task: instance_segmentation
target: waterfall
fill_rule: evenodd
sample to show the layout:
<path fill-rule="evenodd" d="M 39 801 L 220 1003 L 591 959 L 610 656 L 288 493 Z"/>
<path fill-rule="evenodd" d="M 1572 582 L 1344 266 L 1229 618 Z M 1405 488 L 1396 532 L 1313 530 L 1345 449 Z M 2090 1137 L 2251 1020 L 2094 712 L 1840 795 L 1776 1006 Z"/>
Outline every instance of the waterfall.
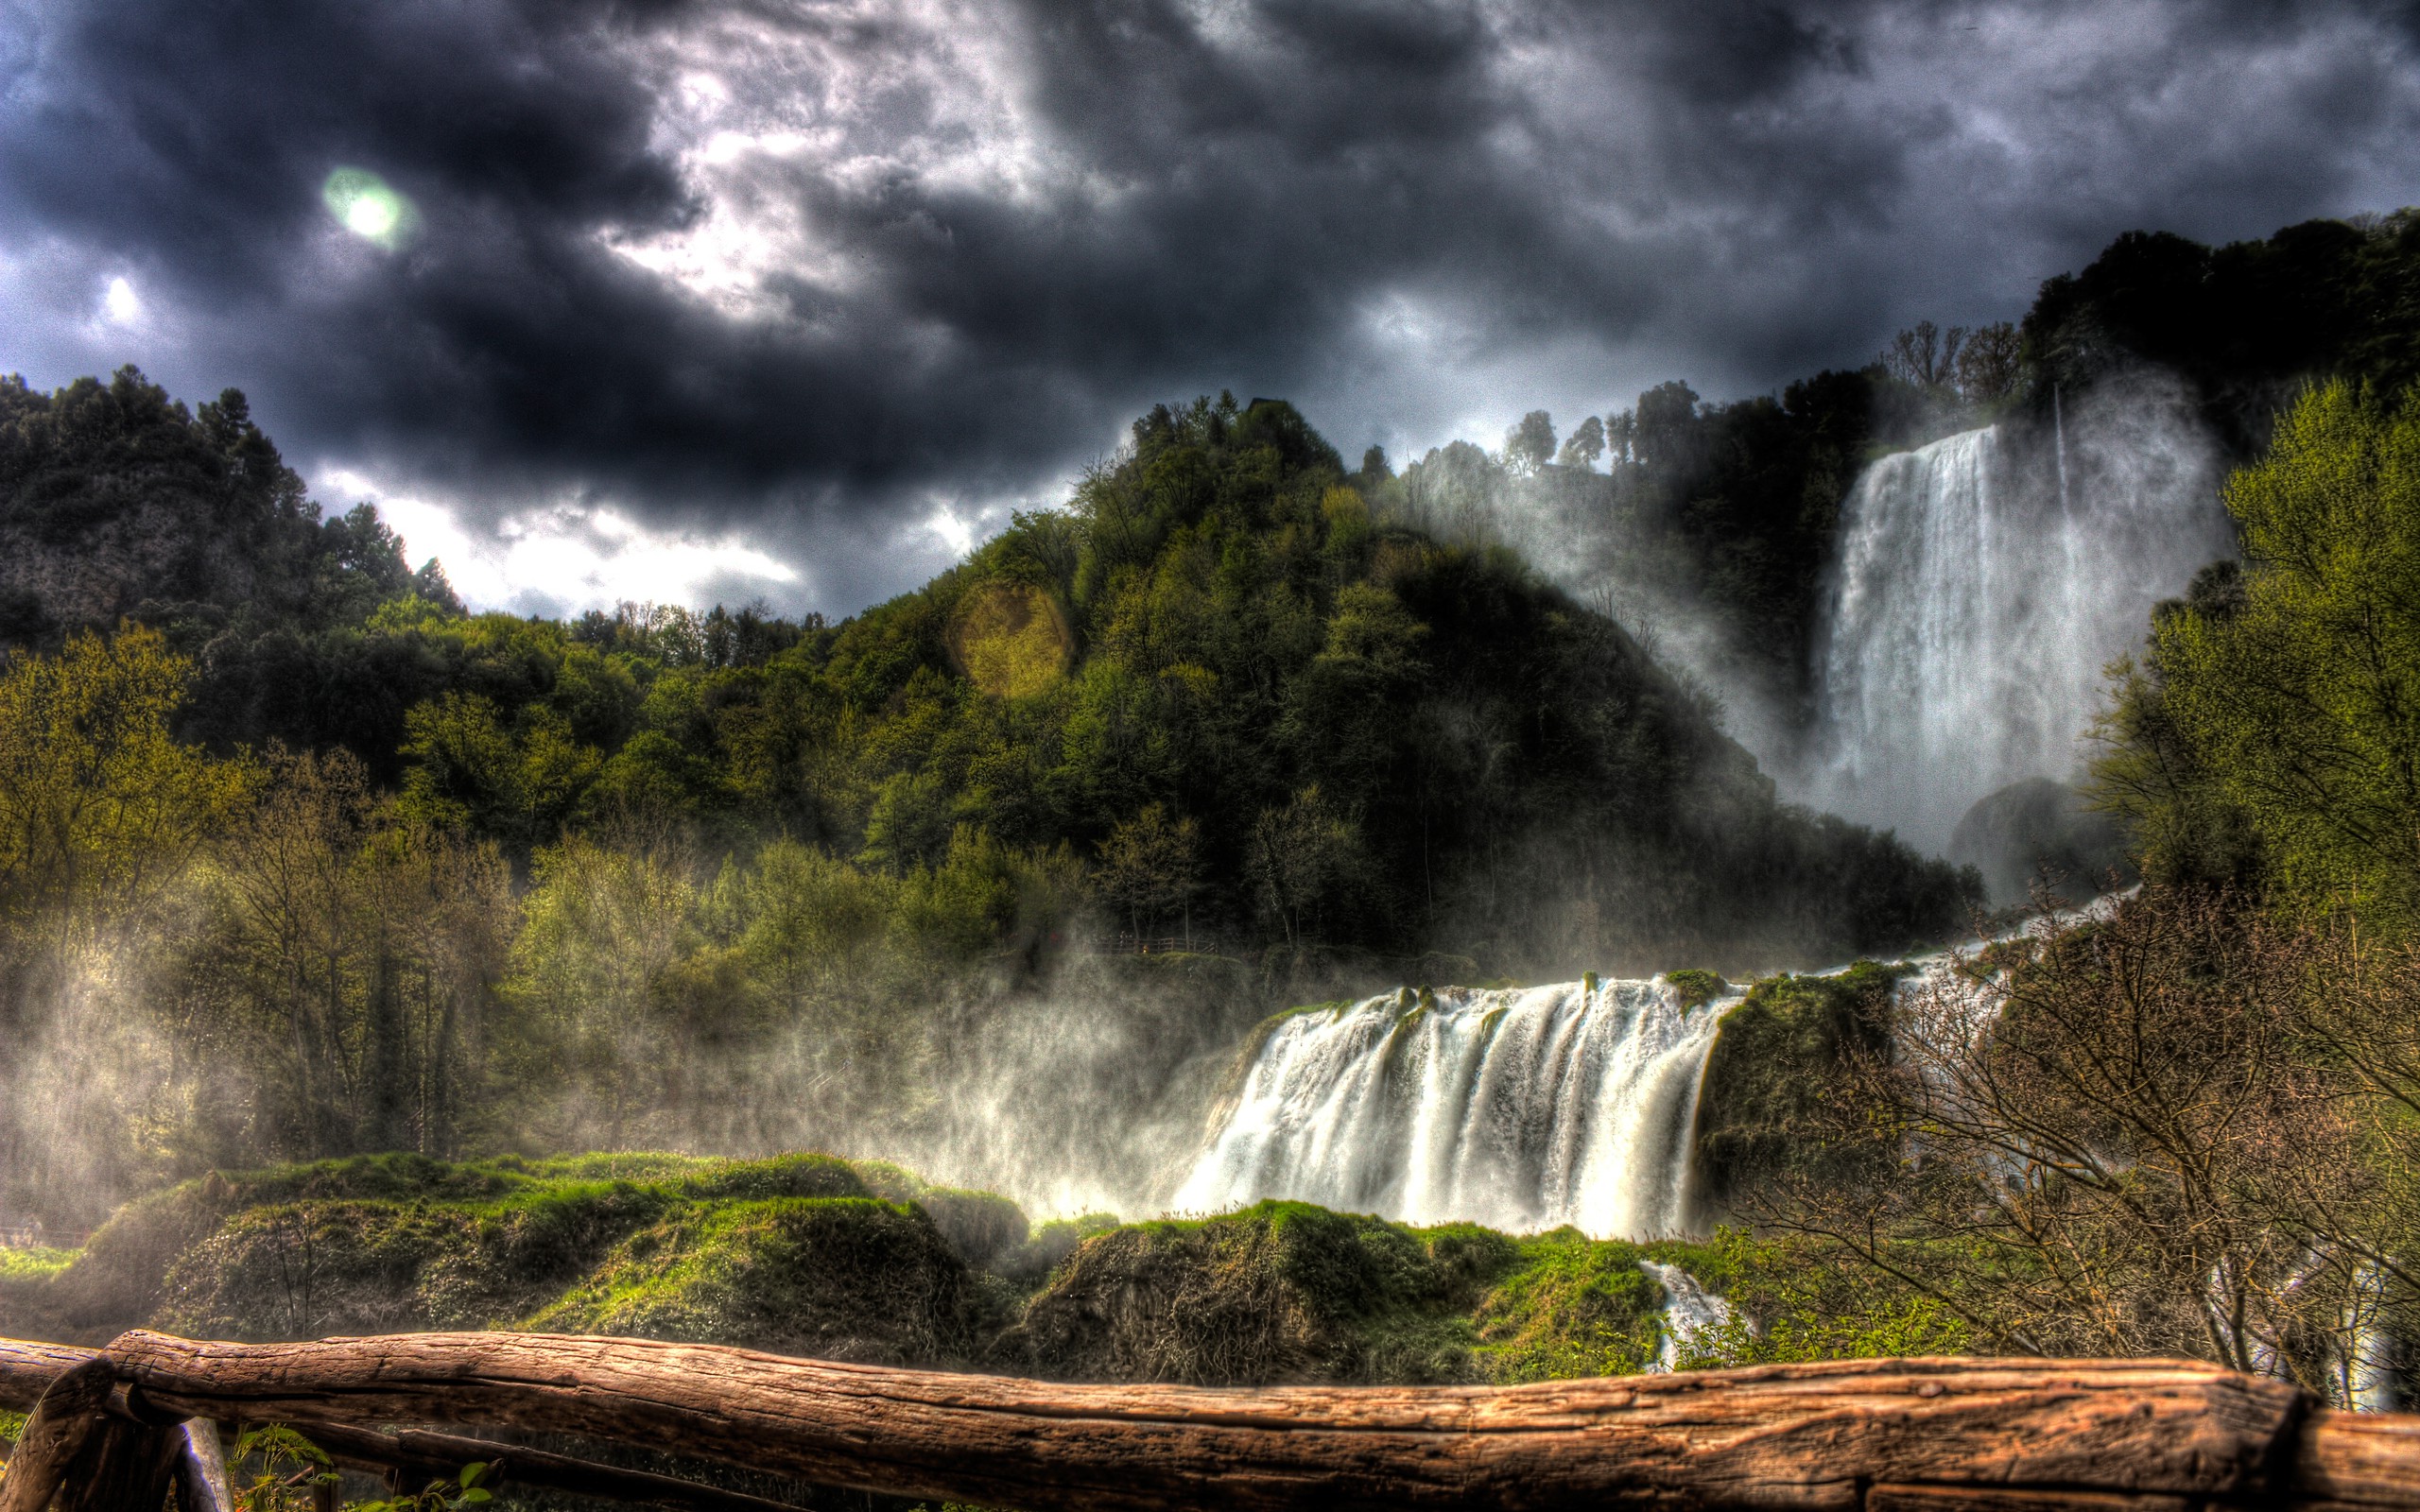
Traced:
<path fill-rule="evenodd" d="M 1667 1298 L 1662 1328 L 1662 1338 L 1655 1370 L 1668 1373 L 1678 1368 L 1680 1351 L 1702 1332 L 1729 1324 L 1734 1313 L 1727 1301 L 1704 1290 L 1693 1278 L 1678 1266 L 1642 1259 L 1639 1263 L 1641 1269 L 1662 1287 Z"/>
<path fill-rule="evenodd" d="M 2182 589 L 2197 568 L 2229 549 L 2203 455 L 2152 421 L 2066 427 L 2062 406 L 2055 418 L 2055 477 L 2032 478 L 1996 429 L 1971 430 L 1871 464 L 1844 501 L 1817 668 L 1816 759 L 1805 781 L 1811 801 L 1938 852 L 1965 811 L 1981 798 L 2026 778 L 2069 779 L 2080 765 L 2081 741 L 2100 702 L 2104 664 L 2140 644 L 2153 602 Z M 2066 474 L 2072 449 L 2078 475 L 2071 494 Z"/>
<path fill-rule="evenodd" d="M 1666 980 L 1598 982 L 1589 981 L 1519 989 L 1443 988 L 1415 995 L 1409 988 L 1340 1008 L 1305 1010 L 1276 1022 L 1253 1057 L 1236 1095 L 1172 1205 L 1179 1211 L 1217 1211 L 1266 1198 L 1290 1198 L 1420 1224 L 1465 1220 L 1517 1233 L 1572 1224 L 1593 1236 L 1641 1239 L 1683 1232 L 1690 1227 L 1690 1140 L 1702 1074 L 1720 1018 L 1736 997 L 1690 1010 Z"/>

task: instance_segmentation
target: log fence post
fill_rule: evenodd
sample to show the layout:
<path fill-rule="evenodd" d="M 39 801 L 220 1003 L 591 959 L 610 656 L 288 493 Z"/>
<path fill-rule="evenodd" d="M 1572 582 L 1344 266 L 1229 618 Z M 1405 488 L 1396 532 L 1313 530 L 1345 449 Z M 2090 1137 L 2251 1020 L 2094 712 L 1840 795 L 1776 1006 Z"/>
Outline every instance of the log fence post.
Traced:
<path fill-rule="evenodd" d="M 51 1379 L 31 1404 L 31 1411 L 0 1484 L 0 1512 L 44 1512 L 68 1481 L 70 1469 L 83 1452 L 102 1419 L 103 1409 L 118 1381 L 111 1361 L 96 1355 Z"/>

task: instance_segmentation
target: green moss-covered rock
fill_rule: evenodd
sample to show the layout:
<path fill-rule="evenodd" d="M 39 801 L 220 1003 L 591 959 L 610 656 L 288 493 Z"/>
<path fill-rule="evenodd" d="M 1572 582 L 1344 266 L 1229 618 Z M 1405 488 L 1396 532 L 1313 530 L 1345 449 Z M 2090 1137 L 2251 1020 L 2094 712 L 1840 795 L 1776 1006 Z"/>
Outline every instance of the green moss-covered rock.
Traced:
<path fill-rule="evenodd" d="M 1115 1214 L 1092 1212 L 1070 1219 L 1056 1219 L 1032 1227 L 1025 1242 L 999 1257 L 992 1267 L 995 1273 L 1014 1285 L 1029 1290 L 1039 1285 L 1073 1254 L 1085 1239 L 1118 1228 L 1120 1223 Z"/>
<path fill-rule="evenodd" d="M 1756 1184 L 1796 1170 L 1809 1172 L 1841 1155 L 1818 1139 L 1822 1111 L 1852 1056 L 1888 1057 L 1892 988 L 1913 969 L 1861 960 L 1845 972 L 1828 976 L 1778 976 L 1761 980 L 1725 1015 L 1706 1065 L 1696 1123 L 1696 1157 L 1704 1194 L 1718 1206 L 1736 1205 Z"/>
<path fill-rule="evenodd" d="M 1520 1239 L 1465 1224 L 1425 1228 L 1275 1201 L 1213 1219 L 1121 1225 L 1104 1213 L 1036 1227 L 996 1194 L 934 1187 L 902 1167 L 809 1155 L 732 1162 L 660 1155 L 601 1155 L 455 1165 L 396 1157 L 214 1176 L 129 1206 L 85 1254 L 0 1277 L 0 1302 L 84 1275 L 92 1296 L 119 1287 L 107 1332 L 146 1322 L 194 1334 L 265 1340 L 348 1332 L 504 1327 L 664 1337 L 906 1366 L 981 1366 L 1071 1379 L 1377 1383 L 1516 1381 L 1636 1371 L 1656 1357 L 1662 1293 L 1637 1262 L 1676 1249 L 1591 1241 L 1571 1230 Z M 148 1311 L 128 1315 L 128 1299 L 147 1295 Z"/>
<path fill-rule="evenodd" d="M 530 1176 L 501 1163 L 463 1165 L 398 1153 L 236 1172 L 217 1172 L 126 1203 L 90 1240 L 81 1255 L 44 1288 L 37 1305 L 46 1312 L 54 1336 L 95 1343 L 154 1319 L 163 1305 L 165 1278 L 173 1263 L 214 1233 L 232 1215 L 250 1208 L 308 1199 L 472 1200 L 495 1197 L 533 1184 Z"/>
<path fill-rule="evenodd" d="M 521 1310 L 594 1262 L 610 1245 L 684 1201 L 743 1198 L 863 1195 L 867 1188 L 847 1162 L 822 1154 L 740 1160 L 617 1151 L 538 1160 L 510 1158 L 458 1164 L 400 1153 L 210 1175 L 130 1202 L 112 1217 L 70 1265 L 40 1285 L 0 1293 L 6 1321 L 28 1333 L 95 1342 L 146 1323 L 179 1327 L 216 1318 L 214 1332 L 264 1339 L 350 1327 L 368 1315 L 408 1317 L 414 1305 L 447 1327 Z M 424 1301 L 415 1304 L 372 1296 L 390 1281 Z M 496 1282 L 447 1280 L 453 1272 L 483 1276 L 498 1266 Z"/>
<path fill-rule="evenodd" d="M 612 1334 L 743 1345 L 786 1353 L 890 1364 L 937 1366 L 961 1363 L 972 1354 L 983 1331 L 983 1300 L 967 1269 L 923 1211 L 872 1197 L 839 1197 L 692 1205 L 621 1242 L 587 1278 L 519 1326 L 535 1331 Z"/>
<path fill-rule="evenodd" d="M 1655 1356 L 1661 1291 L 1639 1271 L 1637 1246 L 1588 1240 L 1572 1230 L 1522 1241 L 1468 1224 L 1423 1229 L 1293 1203 L 1269 1202 L 1219 1218 L 1132 1225 L 1085 1240 L 1028 1306 L 1015 1344 L 1016 1366 L 1067 1379 L 1184 1381 L 1203 1383 L 1259 1383 L 1275 1381 L 1447 1383 L 1636 1371 Z"/>
<path fill-rule="evenodd" d="M 177 1260 L 169 1270 L 158 1314 L 163 1327 L 205 1336 L 262 1339 L 493 1325 L 538 1306 L 588 1270 L 616 1241 L 677 1210 L 706 1200 L 695 1189 L 714 1190 L 734 1178 L 726 1168 L 658 1181 L 534 1180 L 495 1196 L 466 1201 L 310 1199 L 246 1208 Z M 803 1164 L 775 1163 L 738 1185 L 776 1192 L 804 1186 L 815 1195 L 854 1179 L 840 1161 Z"/>
<path fill-rule="evenodd" d="M 1162 1221 L 1125 1227 L 1085 1241 L 1027 1311 L 1022 1331 L 1031 1368 L 1063 1378 L 1250 1383 L 1279 1380 L 1459 1380 L 1466 1373 L 1467 1330 L 1439 1292 L 1439 1268 L 1420 1236 L 1399 1226 L 1298 1204 L 1268 1202 L 1230 1216 L 1200 1221 Z"/>
<path fill-rule="evenodd" d="M 1729 983 L 1719 973 L 1708 970 L 1689 969 L 1665 972 L 1665 981 L 1674 989 L 1684 1009 L 1694 1009 L 1712 1002 L 1729 989 Z"/>

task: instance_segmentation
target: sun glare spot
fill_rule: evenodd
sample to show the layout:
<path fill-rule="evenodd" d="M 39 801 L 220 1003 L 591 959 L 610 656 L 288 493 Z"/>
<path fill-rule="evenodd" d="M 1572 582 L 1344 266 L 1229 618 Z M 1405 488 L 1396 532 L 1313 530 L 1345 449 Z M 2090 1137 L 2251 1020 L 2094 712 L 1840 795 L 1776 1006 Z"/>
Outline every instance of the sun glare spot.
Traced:
<path fill-rule="evenodd" d="M 400 242 L 416 217 L 410 201 L 374 174 L 361 169 L 339 166 L 329 175 L 322 187 L 322 199 L 332 215 L 349 232 L 374 244 L 391 248 Z"/>
<path fill-rule="evenodd" d="M 111 278 L 104 294 L 103 302 L 104 311 L 110 320 L 122 325 L 134 323 L 142 314 L 141 301 L 130 282 L 122 276 Z"/>

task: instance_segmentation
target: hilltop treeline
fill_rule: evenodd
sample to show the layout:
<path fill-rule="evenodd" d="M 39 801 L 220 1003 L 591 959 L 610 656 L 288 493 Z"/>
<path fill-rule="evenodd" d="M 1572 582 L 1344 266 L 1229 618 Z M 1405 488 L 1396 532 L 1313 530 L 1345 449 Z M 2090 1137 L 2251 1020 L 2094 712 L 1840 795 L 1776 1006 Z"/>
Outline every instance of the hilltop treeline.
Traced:
<path fill-rule="evenodd" d="M 93 1212 L 135 1184 L 209 1165 L 404 1147 L 437 1154 L 671 1142 L 739 1152 L 912 1126 L 941 1105 L 951 1058 L 1000 1002 L 1065 990 L 1102 952 L 1175 949 L 1229 962 L 1150 1053 L 1199 1046 L 1279 1001 L 1358 983 L 1721 964 L 1896 950 L 1958 929 L 1972 884 L 1883 837 L 1782 806 L 1751 760 L 1618 624 L 1545 585 L 1507 550 L 1447 543 L 1373 512 L 1357 473 L 1285 404 L 1209 401 L 1152 411 L 1062 509 L 1028 516 L 926 587 L 841 624 L 631 609 L 563 622 L 463 612 L 434 562 L 413 570 L 372 508 L 324 520 L 233 394 L 192 413 L 130 370 L 47 395 L 0 389 L 0 532 L 43 544 L 11 565 L 17 645 L 0 680 L 0 958 L 12 1060 L 1 1201 Z"/>

